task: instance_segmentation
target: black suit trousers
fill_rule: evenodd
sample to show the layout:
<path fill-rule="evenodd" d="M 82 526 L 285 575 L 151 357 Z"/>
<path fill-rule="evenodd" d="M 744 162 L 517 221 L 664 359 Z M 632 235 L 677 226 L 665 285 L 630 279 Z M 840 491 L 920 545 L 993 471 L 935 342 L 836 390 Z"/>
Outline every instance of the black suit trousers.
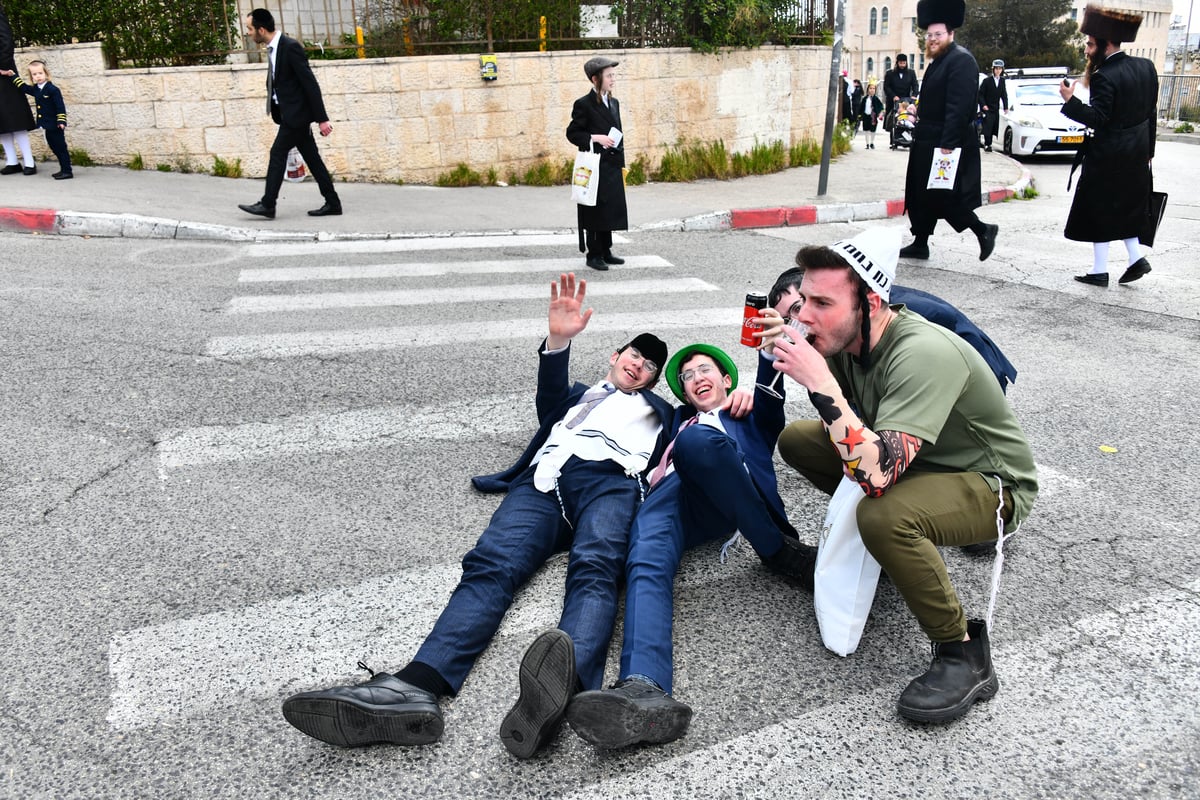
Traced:
<path fill-rule="evenodd" d="M 341 204 L 330 175 L 322 160 L 310 125 L 302 128 L 293 128 L 280 123 L 276 137 L 270 151 L 265 190 L 261 202 L 267 208 L 274 208 L 278 197 L 285 173 L 288 154 L 293 147 L 298 149 L 309 171 L 319 186 L 322 195 L 328 203 Z"/>

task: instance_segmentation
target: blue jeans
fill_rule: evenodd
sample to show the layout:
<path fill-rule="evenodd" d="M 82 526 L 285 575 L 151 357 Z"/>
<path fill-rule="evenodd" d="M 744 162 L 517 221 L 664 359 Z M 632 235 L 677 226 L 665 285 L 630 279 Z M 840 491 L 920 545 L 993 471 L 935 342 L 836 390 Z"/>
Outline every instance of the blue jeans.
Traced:
<path fill-rule="evenodd" d="M 673 582 L 685 549 L 741 531 L 761 557 L 770 557 L 781 549 L 783 534 L 772 520 L 745 467 L 733 439 L 714 427 L 697 423 L 680 432 L 675 441 L 673 460 L 675 471 L 654 487 L 637 513 L 630 533 L 629 552 L 626 564 L 627 588 L 620 676 L 637 674 L 649 677 L 668 693 L 672 691 L 672 646 Z"/>
<path fill-rule="evenodd" d="M 413 660 L 434 667 L 457 694 L 472 666 L 493 637 L 516 592 L 554 553 L 569 550 L 563 610 L 558 627 L 571 636 L 574 643 L 578 674 L 584 689 L 599 689 L 615 620 L 618 591 L 625 559 L 629 529 L 641 495 L 639 480 L 628 476 L 613 461 L 592 462 L 571 458 L 564 466 L 558 481 L 558 494 L 538 491 L 533 485 L 534 466 L 529 468 L 515 481 L 473 549 L 463 557 L 463 575 L 448 604 Z"/>

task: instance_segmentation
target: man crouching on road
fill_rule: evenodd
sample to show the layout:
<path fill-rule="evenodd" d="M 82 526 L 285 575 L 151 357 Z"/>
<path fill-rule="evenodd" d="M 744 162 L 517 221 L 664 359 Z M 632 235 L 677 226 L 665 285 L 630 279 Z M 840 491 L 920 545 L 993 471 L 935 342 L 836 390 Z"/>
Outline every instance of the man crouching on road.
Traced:
<path fill-rule="evenodd" d="M 651 490 L 636 516 L 630 533 L 623 643 L 619 681 L 612 689 L 576 694 L 567 709 L 567 720 L 578 735 L 598 748 L 618 748 L 640 743 L 666 743 L 685 735 L 692 716 L 692 708 L 672 698 L 673 583 L 685 549 L 741 532 L 768 568 L 811 592 L 816 548 L 799 544 L 778 493 L 772 455 L 777 438 L 784 425 L 783 393 L 765 390 L 777 375 L 768 356 L 759 354 L 758 381 L 750 414 L 741 420 L 722 410 L 739 377 L 732 359 L 718 348 L 695 343 L 679 350 L 664 369 L 669 385 L 678 398 L 688 404 L 676 410 L 674 442 L 651 474 Z"/>
<path fill-rule="evenodd" d="M 845 472 L 858 482 L 866 496 L 857 508 L 857 523 L 865 546 L 889 576 L 932 643 L 933 663 L 902 692 L 897 708 L 902 716 L 920 722 L 944 722 L 963 716 L 975 701 L 990 699 L 1000 686 L 993 670 L 986 621 L 966 618 L 937 548 L 997 540 L 999 523 L 1009 533 L 1028 515 L 1037 493 L 1036 470 L 1027 440 L 992 371 L 978 353 L 960 337 L 888 301 L 898 259 L 899 233 L 894 229 L 870 229 L 851 240 L 801 248 L 795 261 L 804 270 L 796 319 L 808 327 L 807 338 L 775 341 L 776 367 L 805 387 L 821 421 L 796 421 L 778 438 L 781 457 L 820 489 L 831 495 Z"/>

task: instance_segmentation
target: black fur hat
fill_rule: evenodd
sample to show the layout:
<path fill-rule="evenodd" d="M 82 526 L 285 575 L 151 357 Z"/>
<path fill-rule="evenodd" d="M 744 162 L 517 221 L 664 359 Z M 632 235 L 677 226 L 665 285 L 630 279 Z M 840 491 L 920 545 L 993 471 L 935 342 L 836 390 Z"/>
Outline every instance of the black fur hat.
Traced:
<path fill-rule="evenodd" d="M 965 0 L 919 0 L 917 7 L 917 24 L 919 28 L 926 29 L 932 24 L 943 23 L 949 30 L 955 30 L 963 26 L 965 15 Z"/>
<path fill-rule="evenodd" d="M 1089 4 L 1085 9 L 1080 28 L 1083 34 L 1115 43 L 1130 42 L 1134 40 L 1143 18 L 1139 15 Z"/>

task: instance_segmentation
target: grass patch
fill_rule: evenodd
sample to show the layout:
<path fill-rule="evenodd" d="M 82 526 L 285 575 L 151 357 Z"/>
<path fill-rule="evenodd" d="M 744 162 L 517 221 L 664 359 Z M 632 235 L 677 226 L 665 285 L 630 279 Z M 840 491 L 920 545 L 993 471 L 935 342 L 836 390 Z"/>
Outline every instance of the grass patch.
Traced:
<path fill-rule="evenodd" d="M 639 155 L 628 167 L 625 176 L 625 181 L 626 185 L 644 185 L 647 181 L 647 166 L 644 156 Z"/>
<path fill-rule="evenodd" d="M 789 164 L 794 167 L 802 167 L 812 166 L 820 162 L 821 154 L 821 144 L 815 140 L 806 138 L 791 146 L 789 150 Z"/>
<path fill-rule="evenodd" d="M 172 165 L 168 163 L 158 163 L 156 166 L 157 171 L 164 172 L 168 172 L 168 173 L 173 171 Z"/>
<path fill-rule="evenodd" d="M 1195 127 L 1189 122 L 1182 122 L 1174 128 L 1174 133 L 1191 133 L 1195 132 Z"/>
<path fill-rule="evenodd" d="M 68 149 L 70 160 L 73 166 L 87 167 L 96 166 L 96 162 L 92 159 L 86 150 L 82 149 Z"/>
<path fill-rule="evenodd" d="M 219 156 L 214 155 L 211 173 L 214 177 L 239 178 L 243 177 L 242 163 L 240 158 L 231 161 L 227 161 Z"/>
<path fill-rule="evenodd" d="M 485 175 L 471 169 L 466 163 L 459 163 L 452 171 L 439 175 L 435 181 L 436 186 L 447 187 L 494 186 L 498 184 L 498 175 L 495 168 L 490 168 Z"/>
<path fill-rule="evenodd" d="M 731 177 L 741 177 L 749 175 L 760 175 L 778 172 L 788 168 L 787 152 L 782 141 L 776 141 L 766 145 L 757 142 L 746 154 L 736 153 L 732 154 L 730 166 Z"/>
<path fill-rule="evenodd" d="M 1022 200 L 1031 200 L 1039 196 L 1039 193 L 1032 182 L 1024 187 L 1019 195 Z"/>
<path fill-rule="evenodd" d="M 127 163 L 126 166 L 129 170 L 136 171 L 141 171 L 145 169 L 145 165 L 143 157 L 140 153 L 136 153 Z"/>
<path fill-rule="evenodd" d="M 685 182 L 708 178 L 725 179 L 730 175 L 729 157 L 723 142 L 715 141 L 707 144 L 693 144 L 681 143 L 668 149 L 662 159 L 658 170 L 651 174 L 653 180 L 663 182 Z"/>
<path fill-rule="evenodd" d="M 545 186 L 566 185 L 570 183 L 570 179 L 574 161 L 565 159 L 556 164 L 543 159 L 528 169 L 519 181 L 522 184 L 530 186 Z"/>

